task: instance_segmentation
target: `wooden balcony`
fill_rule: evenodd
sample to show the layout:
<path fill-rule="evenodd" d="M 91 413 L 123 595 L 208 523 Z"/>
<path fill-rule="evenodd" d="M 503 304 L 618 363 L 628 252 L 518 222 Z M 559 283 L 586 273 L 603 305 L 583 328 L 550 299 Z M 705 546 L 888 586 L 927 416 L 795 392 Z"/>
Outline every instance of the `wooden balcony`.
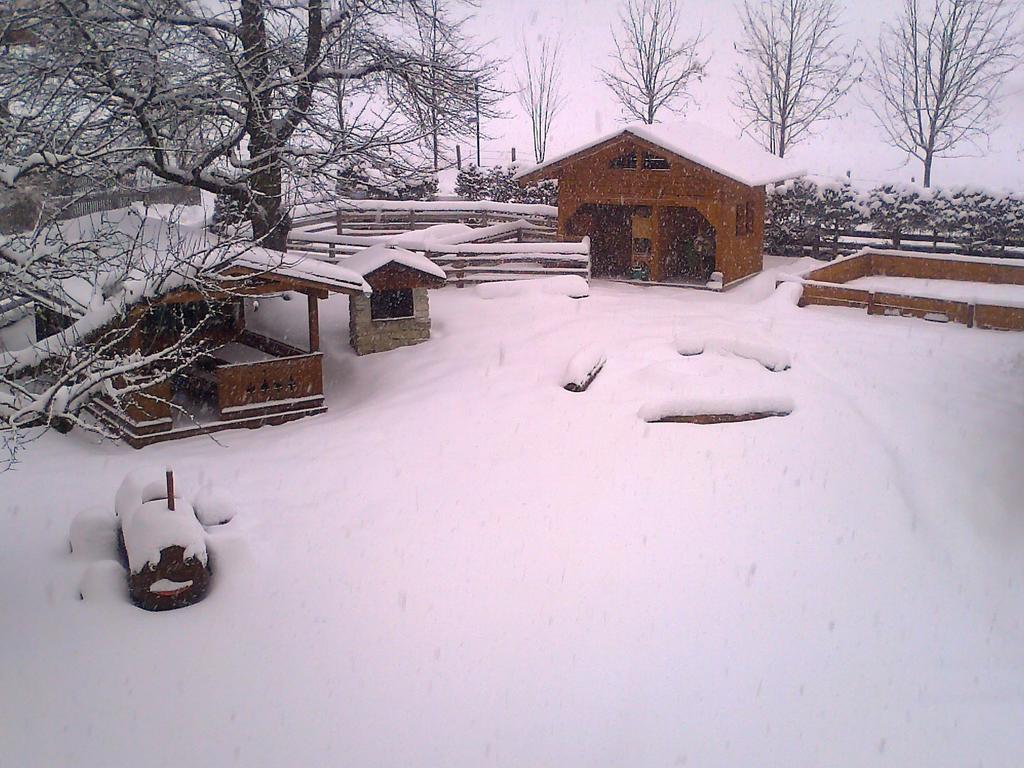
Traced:
<path fill-rule="evenodd" d="M 154 388 L 152 392 L 139 395 L 122 411 L 107 403 L 98 403 L 97 413 L 120 432 L 132 447 L 237 428 L 254 428 L 268 424 L 277 424 L 325 412 L 323 392 L 322 353 L 304 351 L 275 340 L 245 332 L 239 339 L 215 349 L 185 373 Z"/>

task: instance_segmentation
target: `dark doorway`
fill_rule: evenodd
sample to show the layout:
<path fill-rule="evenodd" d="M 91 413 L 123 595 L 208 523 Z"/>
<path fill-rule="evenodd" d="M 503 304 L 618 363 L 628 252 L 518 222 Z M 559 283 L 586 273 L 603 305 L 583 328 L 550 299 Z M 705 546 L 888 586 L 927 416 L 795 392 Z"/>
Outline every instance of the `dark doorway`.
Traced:
<path fill-rule="evenodd" d="M 714 227 L 694 208 L 667 207 L 660 210 L 659 225 L 659 236 L 663 268 L 662 279 L 668 281 L 706 282 L 715 270 L 716 256 L 716 236 Z"/>
<path fill-rule="evenodd" d="M 568 223 L 568 234 L 576 237 L 589 236 L 591 240 L 591 269 L 593 277 L 622 277 L 627 273 L 631 262 L 632 230 L 632 206 L 593 204 L 587 204 L 580 207 L 571 217 Z"/>

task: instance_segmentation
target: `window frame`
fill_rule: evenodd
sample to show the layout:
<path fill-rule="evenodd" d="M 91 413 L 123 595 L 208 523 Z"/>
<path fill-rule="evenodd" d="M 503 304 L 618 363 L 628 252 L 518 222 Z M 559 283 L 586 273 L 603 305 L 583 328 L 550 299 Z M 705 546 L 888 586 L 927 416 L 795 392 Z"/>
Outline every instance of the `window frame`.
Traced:
<path fill-rule="evenodd" d="M 370 320 L 376 322 L 384 322 L 396 320 L 407 320 L 415 318 L 415 295 L 412 288 L 376 290 L 370 295 Z M 408 314 L 393 314 L 393 312 L 402 311 L 407 303 L 408 309 Z M 388 302 L 387 308 L 382 312 L 381 302 Z"/>

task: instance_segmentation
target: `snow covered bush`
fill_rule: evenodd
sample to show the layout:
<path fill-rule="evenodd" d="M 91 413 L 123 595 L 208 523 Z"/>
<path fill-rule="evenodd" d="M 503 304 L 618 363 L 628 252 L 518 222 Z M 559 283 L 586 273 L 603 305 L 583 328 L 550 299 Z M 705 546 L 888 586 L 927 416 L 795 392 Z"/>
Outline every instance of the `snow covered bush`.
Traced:
<path fill-rule="evenodd" d="M 922 204 L 922 198 L 916 187 L 909 185 L 887 184 L 871 190 L 866 196 L 865 204 L 868 218 L 874 230 L 887 235 L 892 242 L 894 247 L 899 248 L 902 233 L 920 230 L 925 224 L 925 214 Z"/>
<path fill-rule="evenodd" d="M 817 195 L 812 205 L 815 212 L 816 227 L 824 235 L 831 246 L 833 254 L 838 254 L 838 240 L 843 233 L 859 224 L 863 219 L 859 198 L 848 181 L 843 183 L 829 183 L 818 185 Z"/>
<path fill-rule="evenodd" d="M 474 201 L 483 200 L 502 202 L 557 205 L 558 186 L 556 180 L 544 180 L 538 183 L 525 186 L 519 184 L 514 178 L 518 169 L 514 166 L 494 166 L 485 173 L 473 163 L 458 172 L 454 192 L 461 198 Z"/>
<path fill-rule="evenodd" d="M 808 237 L 810 224 L 813 216 L 812 205 L 816 195 L 814 183 L 804 179 L 794 179 L 769 189 L 766 201 L 765 248 L 768 252 L 786 255 L 797 252 Z"/>
<path fill-rule="evenodd" d="M 460 169 L 457 175 L 455 189 L 455 193 L 461 198 L 474 201 L 483 199 L 486 195 L 486 184 L 484 176 L 478 166 L 474 164 L 469 164 L 464 168 Z"/>
<path fill-rule="evenodd" d="M 910 185 L 889 183 L 869 190 L 856 190 L 847 182 L 822 182 L 804 178 L 786 182 L 768 189 L 766 204 L 765 249 L 769 254 L 792 255 L 802 253 L 804 247 L 818 248 L 824 239 L 838 253 L 840 237 L 868 223 L 875 236 L 885 237 L 898 249 L 907 235 L 930 235 L 933 247 L 942 242 L 954 242 L 966 253 L 984 255 L 1006 252 L 1006 245 L 1024 242 L 1024 197 L 1014 193 L 998 193 L 978 188 L 927 189 Z"/>

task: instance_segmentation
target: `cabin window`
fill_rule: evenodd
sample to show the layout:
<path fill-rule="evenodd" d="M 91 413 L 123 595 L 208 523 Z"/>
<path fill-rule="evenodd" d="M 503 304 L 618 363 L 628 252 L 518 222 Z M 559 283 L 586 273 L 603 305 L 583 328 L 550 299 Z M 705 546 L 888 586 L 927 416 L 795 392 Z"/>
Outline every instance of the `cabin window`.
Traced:
<path fill-rule="evenodd" d="M 750 235 L 753 231 L 753 205 L 749 202 L 737 204 L 735 208 L 736 212 L 736 235 L 741 236 Z"/>
<path fill-rule="evenodd" d="M 670 166 L 669 162 L 666 158 L 648 153 L 644 153 L 643 162 L 643 168 L 646 170 L 669 170 Z"/>
<path fill-rule="evenodd" d="M 611 161 L 610 168 L 625 169 L 637 169 L 637 155 L 635 151 L 631 151 L 617 157 Z"/>
<path fill-rule="evenodd" d="M 374 291 L 370 296 L 371 314 L 371 320 L 381 320 L 411 318 L 414 316 L 414 302 L 412 289 L 402 289 L 400 290 L 388 290 Z"/>

